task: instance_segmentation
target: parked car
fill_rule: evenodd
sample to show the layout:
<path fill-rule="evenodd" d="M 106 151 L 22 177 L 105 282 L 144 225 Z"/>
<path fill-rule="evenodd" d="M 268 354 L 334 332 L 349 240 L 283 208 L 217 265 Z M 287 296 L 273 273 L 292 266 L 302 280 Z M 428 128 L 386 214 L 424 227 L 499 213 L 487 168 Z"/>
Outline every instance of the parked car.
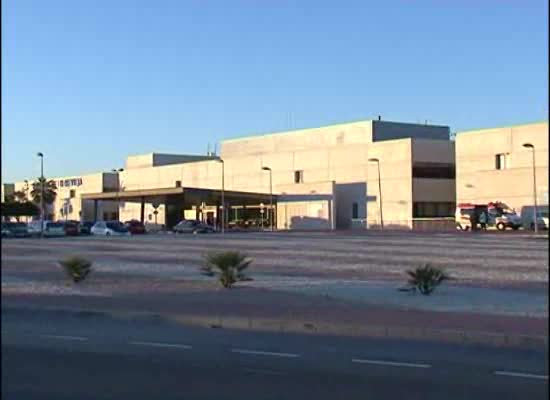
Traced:
<path fill-rule="evenodd" d="M 132 220 L 125 222 L 125 225 L 132 235 L 133 234 L 145 234 L 146 232 L 145 225 L 139 221 L 137 220 Z"/>
<path fill-rule="evenodd" d="M 2 222 L 2 237 L 29 237 L 30 235 L 28 231 L 27 225 L 25 223 L 15 222 Z"/>
<path fill-rule="evenodd" d="M 65 234 L 68 236 L 75 236 L 79 235 L 80 231 L 79 227 L 79 223 L 75 221 L 66 221 L 62 224 L 64 224 Z"/>
<path fill-rule="evenodd" d="M 492 202 L 485 204 L 461 203 L 457 205 L 455 214 L 456 228 L 459 230 L 466 231 L 477 228 L 479 224 L 480 214 L 485 213 L 487 220 L 487 226 L 491 228 L 495 228 L 500 231 L 510 228 L 516 230 L 520 228 L 522 224 L 521 217 L 517 215 L 515 211 L 501 202 Z M 475 225 L 472 227 L 472 220 Z"/>
<path fill-rule="evenodd" d="M 85 221 L 80 223 L 79 224 L 79 234 L 82 235 L 90 235 L 91 233 L 91 228 L 93 227 L 94 223 L 94 222 L 89 221 Z"/>
<path fill-rule="evenodd" d="M 64 223 L 60 222 L 47 221 L 43 221 L 43 235 L 46 237 L 60 237 L 66 235 L 64 225 Z M 28 223 L 28 231 L 30 235 L 37 236 L 41 234 L 41 221 L 33 221 Z"/>
<path fill-rule="evenodd" d="M 131 235 L 130 231 L 119 221 L 98 221 L 92 226 L 91 231 L 92 235 L 115 236 L 127 236 Z"/>
<path fill-rule="evenodd" d="M 216 230 L 211 226 L 195 220 L 183 220 L 176 224 L 173 228 L 174 233 L 178 234 L 183 233 L 194 233 L 192 234 L 201 233 L 212 233 Z"/>

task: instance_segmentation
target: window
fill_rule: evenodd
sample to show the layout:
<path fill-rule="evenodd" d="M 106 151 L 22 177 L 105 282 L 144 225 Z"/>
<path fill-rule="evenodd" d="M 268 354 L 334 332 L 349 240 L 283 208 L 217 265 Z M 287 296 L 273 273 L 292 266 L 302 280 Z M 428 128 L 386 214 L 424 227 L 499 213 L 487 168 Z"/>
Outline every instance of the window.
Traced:
<path fill-rule="evenodd" d="M 181 180 L 177 180 L 176 182 L 175 180 L 175 187 L 179 188 L 180 186 L 181 188 L 181 182 L 182 184 Z"/>
<path fill-rule="evenodd" d="M 455 179 L 455 164 L 443 163 L 419 162 L 413 163 L 412 172 L 413 178 L 419 178 L 442 179 Z"/>
<path fill-rule="evenodd" d="M 70 191 L 70 198 L 74 198 L 75 196 L 75 191 L 76 190 L 72 189 Z"/>
<path fill-rule="evenodd" d="M 507 161 L 508 155 L 503 153 L 499 154 L 496 154 L 495 157 L 495 169 L 500 170 L 502 170 L 508 168 Z"/>
<path fill-rule="evenodd" d="M 303 183 L 303 170 L 296 170 L 294 173 L 294 182 L 297 183 Z"/>
<path fill-rule="evenodd" d="M 354 202 L 352 205 L 352 219 L 356 219 L 359 218 L 358 215 L 359 214 L 358 209 L 358 203 Z"/>
<path fill-rule="evenodd" d="M 453 217 L 455 208 L 455 203 L 449 202 L 414 202 L 413 205 L 413 218 L 426 218 L 449 217 Z"/>

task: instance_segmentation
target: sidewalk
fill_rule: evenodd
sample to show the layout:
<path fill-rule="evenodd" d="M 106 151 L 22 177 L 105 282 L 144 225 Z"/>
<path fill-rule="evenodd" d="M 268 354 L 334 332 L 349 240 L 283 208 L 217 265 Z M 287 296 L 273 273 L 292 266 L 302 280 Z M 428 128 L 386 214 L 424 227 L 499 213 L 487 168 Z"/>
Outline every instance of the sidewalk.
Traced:
<path fill-rule="evenodd" d="M 538 348 L 548 347 L 548 318 L 539 318 L 454 312 L 437 312 L 418 310 L 407 310 L 383 306 L 363 305 L 320 296 L 309 296 L 252 288 L 237 288 L 229 290 L 205 290 L 158 293 L 129 294 L 113 296 L 21 295 L 2 295 L 2 310 L 47 308 L 80 314 L 84 311 L 106 313 L 122 318 L 157 317 L 166 318 L 183 324 L 222 328 L 319 334 L 400 338 L 443 341 L 459 343 Z"/>

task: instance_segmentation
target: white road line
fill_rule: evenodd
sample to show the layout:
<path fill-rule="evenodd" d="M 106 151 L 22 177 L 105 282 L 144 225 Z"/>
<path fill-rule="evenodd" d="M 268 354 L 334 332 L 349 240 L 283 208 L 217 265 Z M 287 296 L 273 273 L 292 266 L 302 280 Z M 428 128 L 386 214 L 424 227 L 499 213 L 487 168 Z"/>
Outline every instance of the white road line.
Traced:
<path fill-rule="evenodd" d="M 279 376 L 283 375 L 287 375 L 287 374 L 283 372 L 270 370 L 253 368 L 243 368 L 243 370 L 247 372 L 263 374 L 268 375 L 279 375 Z"/>
<path fill-rule="evenodd" d="M 136 341 L 132 341 L 128 344 L 144 346 L 158 347 L 169 348 L 188 349 L 192 349 L 192 346 L 188 345 L 180 344 L 162 343 L 156 342 L 148 342 Z"/>
<path fill-rule="evenodd" d="M 74 336 L 58 335 L 41 335 L 39 336 L 43 338 L 54 339 L 64 340 L 81 341 L 86 341 L 89 339 L 85 337 Z"/>
<path fill-rule="evenodd" d="M 357 359 L 352 359 L 352 363 L 358 363 L 378 365 L 391 366 L 399 367 L 420 368 L 431 368 L 431 365 L 427 364 L 416 363 L 400 362 L 387 361 L 379 360 Z"/>
<path fill-rule="evenodd" d="M 533 379 L 546 380 L 548 380 L 548 375 L 539 375 L 535 374 L 525 373 L 506 371 L 494 371 L 494 375 L 504 376 L 517 377 Z"/>
<path fill-rule="evenodd" d="M 272 356 L 276 357 L 295 358 L 300 357 L 300 355 L 291 353 L 282 353 L 278 352 L 260 351 L 254 350 L 240 349 L 231 349 L 231 352 L 243 354 L 255 355 Z"/>

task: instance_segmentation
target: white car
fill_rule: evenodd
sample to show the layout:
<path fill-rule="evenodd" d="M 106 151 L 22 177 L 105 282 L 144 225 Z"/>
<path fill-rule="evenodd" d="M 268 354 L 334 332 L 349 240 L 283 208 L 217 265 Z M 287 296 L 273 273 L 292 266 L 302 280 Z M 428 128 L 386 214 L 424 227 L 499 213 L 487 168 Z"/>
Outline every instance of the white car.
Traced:
<path fill-rule="evenodd" d="M 43 221 L 43 237 L 59 237 L 66 236 L 64 224 L 60 222 L 47 221 Z M 28 223 L 28 231 L 30 235 L 35 236 L 39 236 L 41 233 L 41 221 L 33 221 Z"/>
<path fill-rule="evenodd" d="M 91 235 L 116 236 L 130 236 L 131 234 L 127 228 L 121 222 L 117 221 L 98 221 L 92 226 L 91 231 Z"/>
<path fill-rule="evenodd" d="M 542 212 L 537 212 L 537 221 L 538 229 L 547 230 L 549 229 L 549 216 L 548 212 L 544 211 L 540 211 Z M 530 223 L 530 227 L 533 231 L 534 229 L 534 223 L 532 222 Z"/>

